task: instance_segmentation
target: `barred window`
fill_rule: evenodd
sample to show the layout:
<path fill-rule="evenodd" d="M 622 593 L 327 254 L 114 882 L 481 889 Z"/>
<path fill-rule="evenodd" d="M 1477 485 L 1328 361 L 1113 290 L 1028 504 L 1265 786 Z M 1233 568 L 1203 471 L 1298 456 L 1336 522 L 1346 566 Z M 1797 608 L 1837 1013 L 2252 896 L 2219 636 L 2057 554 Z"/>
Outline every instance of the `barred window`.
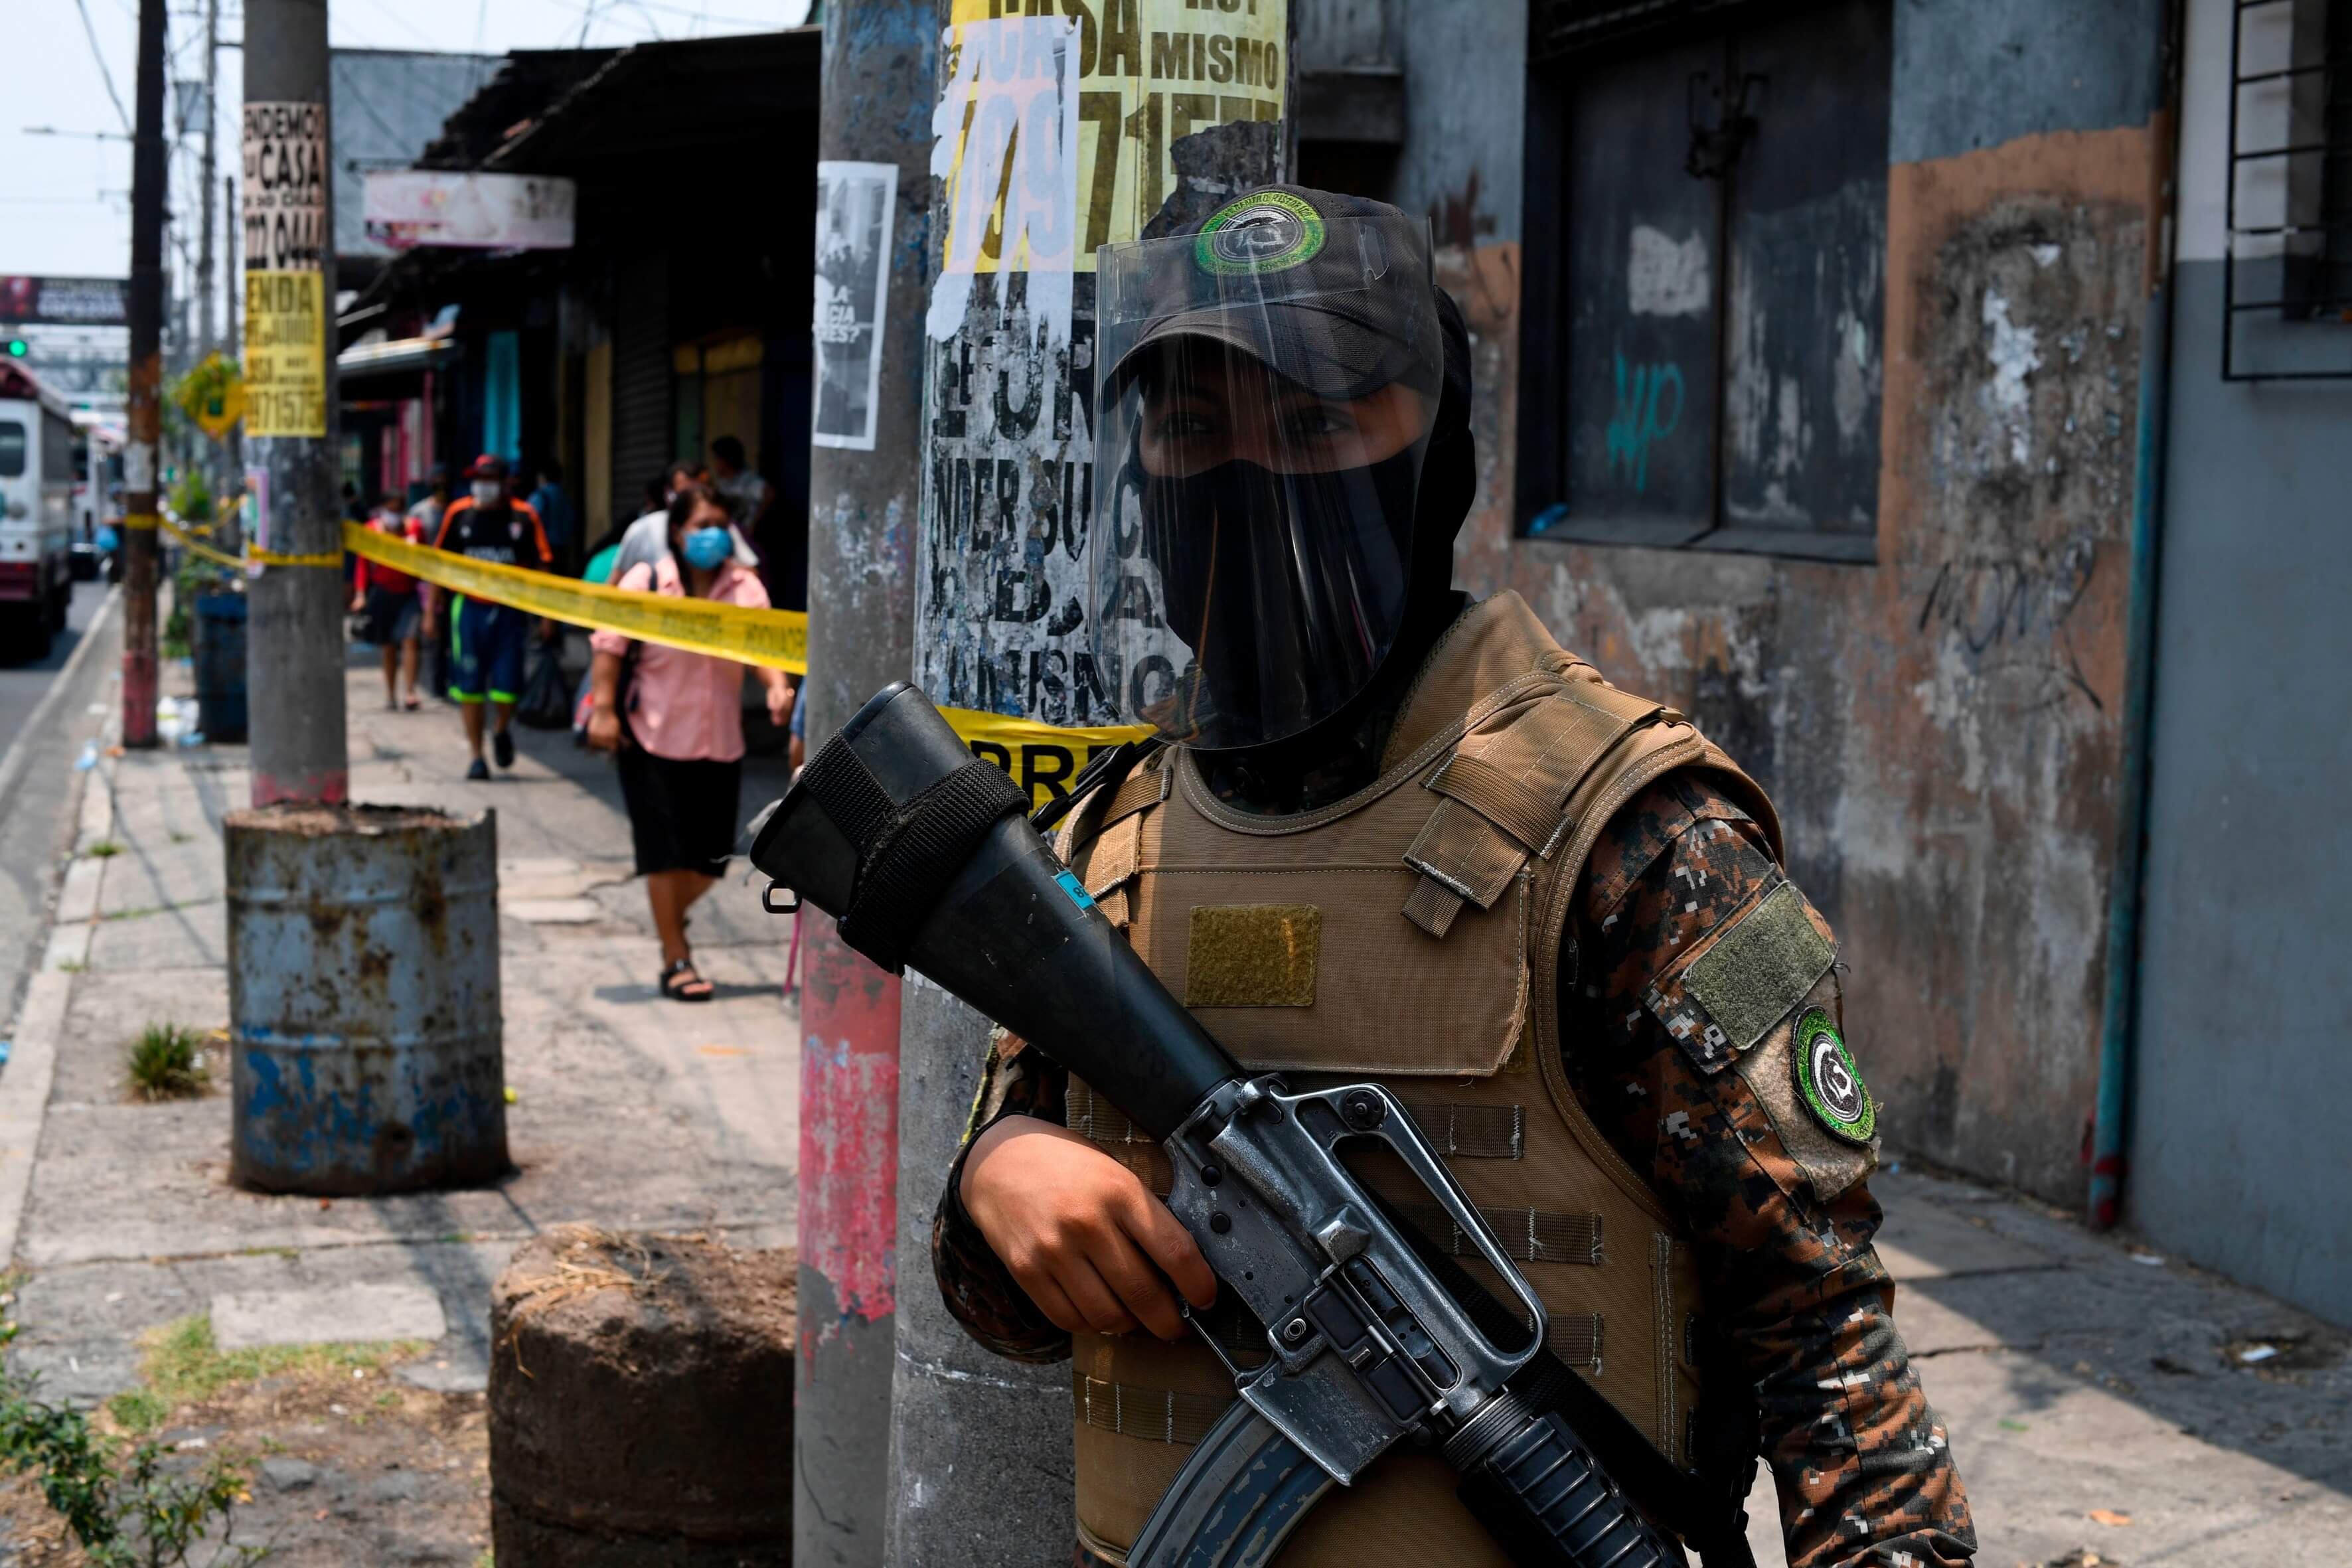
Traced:
<path fill-rule="evenodd" d="M 2352 4 L 2345 0 L 2232 0 L 2225 276 L 2228 317 L 2222 373 L 2228 380 L 2352 378 Z"/>

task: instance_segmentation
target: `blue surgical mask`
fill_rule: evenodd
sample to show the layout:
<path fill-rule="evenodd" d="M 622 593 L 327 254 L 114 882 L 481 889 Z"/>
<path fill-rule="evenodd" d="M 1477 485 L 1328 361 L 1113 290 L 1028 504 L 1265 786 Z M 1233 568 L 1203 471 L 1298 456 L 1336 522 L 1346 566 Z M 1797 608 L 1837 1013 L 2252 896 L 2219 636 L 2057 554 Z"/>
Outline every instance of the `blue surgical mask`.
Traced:
<path fill-rule="evenodd" d="M 734 551 L 730 531 L 723 526 L 711 526 L 688 531 L 683 541 L 683 553 L 689 565 L 700 570 L 713 570 L 730 558 Z"/>

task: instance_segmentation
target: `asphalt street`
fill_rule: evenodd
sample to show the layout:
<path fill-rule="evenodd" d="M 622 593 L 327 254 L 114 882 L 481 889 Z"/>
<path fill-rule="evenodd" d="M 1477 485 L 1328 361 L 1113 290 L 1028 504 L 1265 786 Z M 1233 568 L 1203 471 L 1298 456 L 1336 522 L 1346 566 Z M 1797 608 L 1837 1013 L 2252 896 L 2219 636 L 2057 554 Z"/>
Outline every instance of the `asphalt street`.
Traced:
<path fill-rule="evenodd" d="M 119 679 L 120 608 L 107 584 L 78 583 L 68 629 L 41 660 L 0 664 L 0 1020 L 13 1016 L 42 939 L 63 852 L 68 847 L 81 779 L 73 765 L 86 745 L 101 735 Z"/>

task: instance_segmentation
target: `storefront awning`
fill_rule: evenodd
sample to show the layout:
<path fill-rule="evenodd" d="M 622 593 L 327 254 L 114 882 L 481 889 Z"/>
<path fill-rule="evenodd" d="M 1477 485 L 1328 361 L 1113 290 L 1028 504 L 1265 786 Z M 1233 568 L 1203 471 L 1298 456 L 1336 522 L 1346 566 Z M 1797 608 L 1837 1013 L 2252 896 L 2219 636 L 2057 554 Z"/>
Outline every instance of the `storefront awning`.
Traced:
<path fill-rule="evenodd" d="M 461 344 L 449 339 L 416 337 L 355 345 L 340 353 L 337 359 L 338 380 L 342 384 L 443 367 L 461 357 Z"/>

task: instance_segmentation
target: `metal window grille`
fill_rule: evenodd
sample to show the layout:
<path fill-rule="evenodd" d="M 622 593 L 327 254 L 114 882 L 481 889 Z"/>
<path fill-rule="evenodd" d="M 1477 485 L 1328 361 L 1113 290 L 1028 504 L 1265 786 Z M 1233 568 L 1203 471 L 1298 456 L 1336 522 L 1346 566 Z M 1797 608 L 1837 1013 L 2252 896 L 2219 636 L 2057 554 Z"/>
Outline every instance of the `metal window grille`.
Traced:
<path fill-rule="evenodd" d="M 2352 0 L 2232 0 L 2225 206 L 2223 376 L 2226 381 L 2352 379 Z"/>

